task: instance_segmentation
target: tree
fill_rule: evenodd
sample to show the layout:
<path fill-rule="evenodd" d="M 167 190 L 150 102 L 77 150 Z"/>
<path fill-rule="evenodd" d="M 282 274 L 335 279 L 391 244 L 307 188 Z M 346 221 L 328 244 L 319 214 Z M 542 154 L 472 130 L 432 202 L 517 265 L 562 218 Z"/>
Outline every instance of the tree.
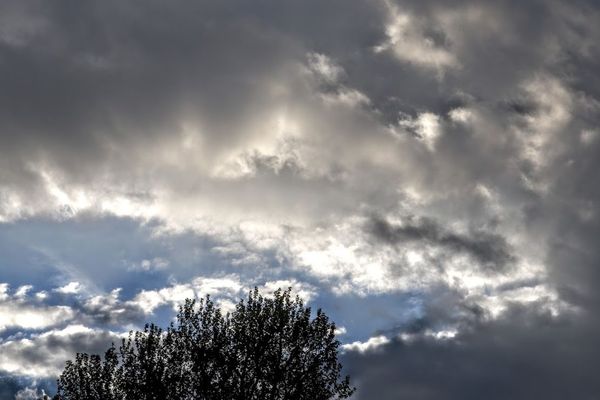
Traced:
<path fill-rule="evenodd" d="M 335 324 L 319 309 L 314 317 L 299 297 L 291 299 L 291 289 L 276 291 L 272 297 L 263 297 L 255 287 L 246 300 L 239 301 L 233 312 L 224 315 L 208 296 L 201 301 L 187 300 L 180 308 L 175 321 L 165 331 L 153 324 L 146 325 L 143 331 L 130 332 L 117 351 L 114 345 L 106 351 L 104 359 L 97 355 L 77 354 L 74 361 L 68 361 L 58 380 L 58 393 L 54 399 L 71 400 L 166 400 L 328 400 L 349 398 L 354 391 L 347 376 L 341 379 L 341 365 L 338 361 L 339 342 L 335 337 Z"/>

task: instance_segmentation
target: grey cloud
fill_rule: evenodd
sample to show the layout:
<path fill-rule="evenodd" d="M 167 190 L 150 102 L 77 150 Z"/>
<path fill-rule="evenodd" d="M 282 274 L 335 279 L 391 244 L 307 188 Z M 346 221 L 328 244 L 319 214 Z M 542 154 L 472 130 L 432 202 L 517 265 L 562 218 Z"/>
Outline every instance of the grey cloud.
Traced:
<path fill-rule="evenodd" d="M 483 6 L 482 20 L 496 18 L 500 31 L 527 39 L 521 41 L 509 40 L 501 46 L 489 46 L 494 38 L 476 33 L 461 35 L 460 58 L 467 58 L 463 64 L 476 70 L 459 71 L 442 84 L 373 53 L 372 48 L 384 38 L 386 9 L 373 3 L 355 1 L 328 5 L 319 4 L 319 19 L 311 11 L 316 4 L 305 2 L 302 6 L 265 3 L 241 7 L 234 2 L 194 5 L 184 2 L 167 5 L 154 2 L 144 8 L 109 1 L 93 7 L 86 5 L 45 4 L 22 12 L 20 18 L 41 21 L 38 35 L 30 34 L 24 44 L 16 47 L 6 44 L 3 67 L 5 80 L 5 132 L 19 132 L 22 139 L 9 141 L 16 152 L 30 161 L 33 156 L 58 168 L 80 182 L 91 176 L 101 181 L 142 155 L 133 148 L 143 140 L 146 151 L 181 131 L 182 120 L 199 125 L 210 156 L 241 141 L 252 115 L 281 101 L 293 104 L 294 100 L 288 96 L 271 98 L 266 94 L 269 85 L 276 83 L 296 89 L 299 82 L 294 83 L 292 65 L 302 62 L 307 51 L 320 51 L 335 58 L 347 72 L 347 82 L 373 99 L 376 109 L 388 115 L 385 120 L 396 121 L 399 111 L 413 113 L 423 109 L 441 113 L 448 111 L 445 103 L 468 83 L 468 93 L 486 99 L 503 97 L 521 81 L 547 61 L 528 45 L 546 32 L 546 26 L 559 17 L 540 5 L 511 3 L 511 7 Z M 426 5 L 403 1 L 399 5 L 426 20 L 434 13 L 450 12 L 452 8 L 467 9 L 472 3 L 462 2 L 445 6 L 430 2 Z M 29 180 L 26 167 L 20 162 L 7 169 Z M 530 24 L 517 17 L 530 12 L 542 17 L 537 24 Z M 501 73 L 512 74 L 516 71 L 522 75 L 507 82 L 497 79 Z M 512 68 L 501 68 L 497 58 L 510 59 Z M 329 13 L 335 14 L 335 25 L 325 16 Z M 364 22 L 360 28 L 350 22 L 358 19 Z M 464 26 L 474 31 L 482 25 Z M 470 43 L 486 39 L 478 46 Z"/>
<path fill-rule="evenodd" d="M 119 290 L 113 290 L 111 294 L 93 296 L 78 304 L 77 308 L 80 313 L 80 320 L 90 323 L 94 326 L 124 326 L 139 325 L 144 322 L 145 314 L 143 310 L 138 306 L 125 301 L 120 301 L 118 297 Z"/>
<path fill-rule="evenodd" d="M 141 7 L 111 1 L 96 5 L 41 4 L 20 11 L 19 18 L 37 22 L 19 43 L 4 42 L 3 73 L 5 83 L 2 133 L 12 150 L 6 150 L 3 180 L 9 193 L 17 192 L 35 209 L 42 206 L 47 193 L 39 169 L 52 173 L 60 185 L 75 189 L 94 189 L 107 196 L 156 191 L 182 200 L 191 194 L 205 198 L 216 198 L 229 209 L 257 212 L 264 200 L 259 193 L 269 193 L 269 206 L 283 214 L 294 199 L 297 213 L 319 217 L 337 212 L 354 212 L 358 204 L 371 203 L 373 208 L 387 207 L 390 188 L 404 181 L 414 181 L 418 187 L 464 185 L 469 178 L 495 182 L 516 179 L 513 172 L 503 173 L 501 160 L 513 157 L 515 149 L 509 138 L 502 144 L 490 141 L 502 127 L 487 123 L 475 128 L 491 134 L 475 136 L 466 129 L 443 127 L 449 134 L 443 135 L 438 157 L 434 159 L 415 144 L 404 142 L 399 146 L 383 132 L 397 122 L 400 111 L 414 116 L 426 110 L 445 116 L 456 98 L 473 97 L 489 103 L 506 97 L 544 61 L 532 62 L 523 50 L 527 43 L 508 41 L 505 46 L 511 57 L 524 63 L 521 76 L 502 83 L 503 91 L 486 87 L 501 80 L 472 81 L 491 69 L 476 63 L 492 59 L 478 52 L 493 52 L 498 46 L 488 46 L 490 39 L 478 47 L 471 44 L 480 34 L 460 35 L 461 46 L 448 45 L 471 70 L 450 72 L 441 82 L 431 75 L 400 64 L 391 57 L 373 52 L 373 47 L 385 40 L 386 8 L 383 4 L 356 1 L 324 5 L 310 2 L 297 5 L 266 2 L 248 7 L 232 2 L 194 4 L 153 2 Z M 321 174 L 314 182 L 283 180 L 263 175 L 262 182 L 224 182 L 207 177 L 207 170 L 226 157 L 252 149 L 268 128 L 260 124 L 281 106 L 306 124 L 299 150 L 303 162 Z M 308 85 L 299 68 L 312 51 L 328 55 L 345 70 L 343 85 L 365 94 L 371 101 L 370 109 L 346 114 L 338 110 L 323 111 L 314 98 L 321 88 Z M 519 11 L 497 6 L 483 7 L 482 19 L 498 16 L 499 31 L 514 31 L 513 24 L 525 31 L 532 29 L 513 17 Z M 406 2 L 398 5 L 424 21 L 453 10 L 433 4 L 426 7 Z M 470 3 L 456 3 L 460 19 L 427 34 L 442 41 L 451 40 L 451 32 L 441 31 L 461 25 L 460 14 Z M 366 183 L 360 170 L 386 178 L 384 183 Z M 188 153 L 181 146 L 188 134 L 199 140 Z M 465 178 L 444 172 L 457 163 Z M 481 28 L 481 21 L 463 26 L 474 31 Z M 322 176 L 344 177 L 343 181 L 318 179 Z M 330 158 L 333 151 L 339 156 L 337 162 Z M 7 2 L 16 10 L 24 6 Z M 265 158 L 282 156 L 265 153 Z M 470 157 L 462 157 L 466 147 Z M 352 21 L 362 20 L 360 28 Z"/>
<path fill-rule="evenodd" d="M 134 147 L 142 140 L 150 144 L 162 141 L 159 136 L 178 135 L 183 120 L 193 123 L 201 121 L 202 129 L 208 131 L 203 140 L 211 150 L 205 157 L 239 142 L 249 132 L 243 130 L 254 114 L 260 114 L 280 100 L 268 94 L 268 86 L 281 80 L 292 85 L 283 74 L 292 74 L 296 63 L 303 62 L 307 48 L 303 39 L 285 32 L 292 28 L 282 21 L 300 17 L 311 9 L 308 5 L 295 11 L 282 7 L 239 7 L 235 2 L 218 4 L 165 3 L 155 2 L 141 6 L 110 1 L 94 6 L 68 3 L 40 4 L 21 13 L 22 20 L 43 20 L 37 34 L 32 34 L 19 46 L 3 43 L 2 83 L 3 89 L 3 135 L 12 135 L 13 151 L 31 161 L 43 161 L 66 172 L 78 181 L 98 174 L 97 167 L 111 168 L 106 160 L 126 162 L 126 157 L 136 156 Z M 369 11 L 367 6 L 349 7 L 338 8 L 348 14 Z M 320 21 L 324 29 L 330 29 L 328 21 Z M 5 7 L 21 8 L 25 7 L 8 3 Z"/>
<path fill-rule="evenodd" d="M 373 353 L 357 354 L 347 354 L 346 363 L 358 384 L 357 400 L 376 398 L 384 400 L 402 398 L 435 400 L 450 399 L 528 399 L 532 398 L 559 399 L 569 398 L 592 399 L 600 389 L 595 374 L 599 366 L 598 350 L 594 343 L 598 333 L 598 325 L 588 320 L 584 322 L 572 317 L 554 318 L 531 307 L 529 309 L 515 308 L 499 320 L 479 323 L 452 339 L 438 339 L 422 336 L 408 342 L 399 339 Z"/>
<path fill-rule="evenodd" d="M 66 361 L 71 358 L 77 352 L 86 352 L 96 354 L 103 354 L 112 342 L 118 345 L 121 339 L 118 335 L 109 331 L 95 330 L 78 325 L 73 325 L 61 330 L 52 330 L 38 335 L 34 335 L 27 339 L 17 339 L 5 341 L 1 344 L 0 369 L 9 373 L 33 377 L 52 377 L 60 373 Z"/>
<path fill-rule="evenodd" d="M 598 239 L 600 232 L 598 217 L 600 196 L 596 193 L 583 194 L 588 189 L 584 183 L 578 191 L 576 199 L 572 199 L 572 204 L 577 204 L 577 201 L 582 202 L 579 209 L 563 205 L 551 211 L 558 213 L 557 228 L 561 232 L 551 239 L 551 248 L 547 256 L 550 275 L 563 297 L 572 303 L 592 311 L 597 310 L 600 305 L 600 298 L 597 288 L 600 277 L 598 266 L 600 262 L 600 253 L 598 245 Z M 589 162 L 584 169 L 591 168 L 595 170 L 600 166 L 595 162 Z M 576 177 L 569 174 L 572 179 L 581 179 L 582 175 L 593 173 L 589 170 Z"/>
<path fill-rule="evenodd" d="M 393 224 L 383 218 L 375 216 L 369 222 L 366 228 L 377 239 L 392 245 L 401 245 L 406 242 L 419 242 L 425 245 L 439 246 L 453 252 L 465 253 L 470 255 L 486 269 L 498 272 L 503 270 L 515 258 L 505 238 L 497 234 L 486 232 L 473 231 L 468 234 L 459 234 L 443 228 L 434 220 L 426 218 L 419 218 L 412 216 L 407 217 L 408 222 L 398 225 Z"/>
<path fill-rule="evenodd" d="M 14 193 L 35 213 L 38 208 L 44 209 L 48 195 L 45 172 L 61 187 L 97 191 L 101 197 L 160 190 L 178 200 L 183 192 L 199 195 L 210 191 L 212 198 L 219 197 L 239 209 L 239 192 L 251 191 L 206 175 L 225 158 L 242 155 L 271 128 L 265 125 L 281 109 L 289 109 L 294 116 L 312 118 L 312 88 L 308 88 L 301 65 L 306 62 L 306 53 L 320 48 L 316 38 L 331 38 L 330 34 L 316 35 L 317 29 L 306 30 L 307 37 L 293 35 L 303 26 L 291 24 L 299 17 L 308 18 L 310 7 L 291 10 L 284 7 L 238 7 L 233 3 L 193 5 L 186 3 L 166 5 L 158 2 L 139 7 L 113 2 L 95 6 L 56 4 L 44 4 L 23 12 L 22 18 L 42 20 L 38 34 L 29 36 L 20 44 L 3 43 L 4 61 L 1 65 L 3 80 L 3 112 L 0 131 L 3 136 L 3 183 L 6 193 L 0 192 L 0 199 L 9 209 Z M 372 15 L 369 29 L 379 29 L 377 7 L 353 3 L 340 8 L 340 21 L 346 21 L 344 14 Z M 291 199 L 273 180 L 267 187 L 282 209 Z M 345 126 L 337 127 L 314 120 L 307 129 L 321 130 L 314 134 L 328 136 L 330 130 L 346 130 Z M 344 22 L 345 32 L 357 36 L 355 25 Z M 328 19 L 320 21 L 322 30 L 332 31 Z M 266 190 L 258 189 L 246 197 L 253 199 Z M 182 145 L 189 138 L 192 150 L 183 150 Z M 335 194 L 330 204 L 346 197 L 342 194 Z M 172 147 L 174 159 L 163 151 Z M 312 192 L 311 186 L 302 191 Z"/>

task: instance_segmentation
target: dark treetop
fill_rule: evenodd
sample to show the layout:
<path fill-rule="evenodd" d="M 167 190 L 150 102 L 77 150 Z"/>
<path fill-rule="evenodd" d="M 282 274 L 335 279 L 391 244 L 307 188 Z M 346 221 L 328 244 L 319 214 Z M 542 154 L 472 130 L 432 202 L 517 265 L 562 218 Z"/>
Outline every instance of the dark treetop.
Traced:
<path fill-rule="evenodd" d="M 241 300 L 232 313 L 222 314 L 208 296 L 202 301 L 187 300 L 178 313 L 176 323 L 163 330 L 153 324 L 146 325 L 143 331 L 132 332 L 117 350 L 114 345 L 106 351 L 104 360 L 99 355 L 77 354 L 75 361 L 68 361 L 58 381 L 58 393 L 54 399 L 73 400 L 159 399 L 242 400 L 320 400 L 348 398 L 355 390 L 350 386 L 348 377 L 341 378 L 341 365 L 338 361 L 338 348 L 340 344 L 335 338 L 335 326 L 320 309 L 311 320 L 311 310 L 297 297 L 291 300 L 290 289 L 276 292 L 272 298 L 263 297 L 255 288 L 245 301 Z"/>

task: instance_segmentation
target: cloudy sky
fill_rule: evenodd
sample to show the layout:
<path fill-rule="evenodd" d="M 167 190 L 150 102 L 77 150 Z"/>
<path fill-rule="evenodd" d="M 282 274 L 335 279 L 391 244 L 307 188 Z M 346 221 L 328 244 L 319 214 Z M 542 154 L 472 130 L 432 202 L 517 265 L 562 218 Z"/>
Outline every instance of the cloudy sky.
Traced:
<path fill-rule="evenodd" d="M 313 307 L 323 307 L 339 327 L 345 368 L 359 389 L 353 399 L 596 399 L 600 390 L 597 374 L 600 367 L 600 180 L 600 10 L 594 1 L 343 0 L 101 1 L 3 0 L 0 4 L 0 398 L 27 399 L 50 388 L 65 362 L 77 351 L 97 352 L 147 320 L 167 325 L 182 299 L 210 294 L 226 309 L 256 285 L 266 292 L 290 286 Z"/>

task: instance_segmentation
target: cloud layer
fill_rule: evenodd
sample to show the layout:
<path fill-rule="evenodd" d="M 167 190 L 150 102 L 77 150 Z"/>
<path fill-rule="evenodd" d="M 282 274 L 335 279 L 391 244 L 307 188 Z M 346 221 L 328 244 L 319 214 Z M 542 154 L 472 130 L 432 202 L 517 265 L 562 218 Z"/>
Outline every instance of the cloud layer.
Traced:
<path fill-rule="evenodd" d="M 496 4 L 468 1 L 348 1 L 260 2 L 104 1 L 99 4 L 8 0 L 0 5 L 0 279 L 0 375 L 0 390 L 21 390 L 21 397 L 37 391 L 20 379 L 50 379 L 75 351 L 101 349 L 108 341 L 150 319 L 167 324 L 181 299 L 213 294 L 226 309 L 254 285 L 269 291 L 290 286 L 314 307 L 323 307 L 338 323 L 348 365 L 360 386 L 356 398 L 588 398 L 599 389 L 587 372 L 599 368 L 593 351 L 598 329 L 599 235 L 600 85 L 596 72 L 600 66 L 600 13 L 592 1 L 508 1 Z"/>

